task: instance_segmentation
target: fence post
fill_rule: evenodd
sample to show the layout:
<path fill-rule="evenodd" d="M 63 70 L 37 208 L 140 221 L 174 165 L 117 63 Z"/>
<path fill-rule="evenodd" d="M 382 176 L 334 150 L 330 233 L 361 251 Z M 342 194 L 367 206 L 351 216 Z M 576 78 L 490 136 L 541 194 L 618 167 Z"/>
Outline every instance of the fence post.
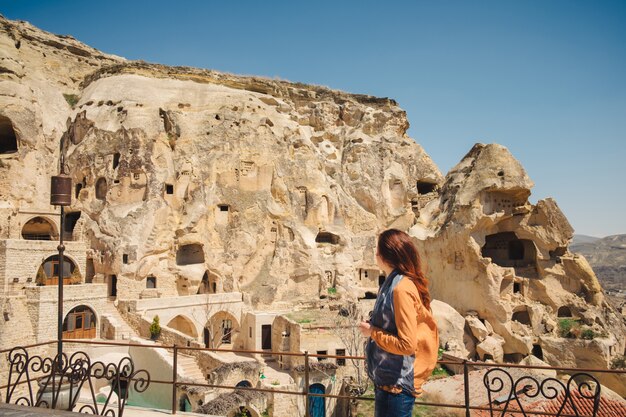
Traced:
<path fill-rule="evenodd" d="M 178 349 L 176 344 L 173 344 L 173 359 L 172 392 L 172 414 L 176 414 L 177 408 L 177 359 Z"/>
<path fill-rule="evenodd" d="M 310 417 L 309 406 L 310 406 L 309 389 L 309 355 L 308 350 L 304 352 L 305 365 L 304 372 L 305 372 L 304 377 L 305 381 L 305 415 L 306 417 Z"/>
<path fill-rule="evenodd" d="M 464 385 L 465 406 L 466 414 L 465 412 L 466 417 L 470 417 L 470 404 L 469 381 L 469 372 L 466 358 L 463 362 Z"/>

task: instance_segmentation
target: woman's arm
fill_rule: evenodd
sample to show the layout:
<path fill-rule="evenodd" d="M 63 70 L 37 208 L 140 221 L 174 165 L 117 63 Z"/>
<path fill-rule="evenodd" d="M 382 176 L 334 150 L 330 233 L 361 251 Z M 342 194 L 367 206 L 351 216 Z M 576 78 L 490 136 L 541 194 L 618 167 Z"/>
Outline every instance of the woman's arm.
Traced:
<path fill-rule="evenodd" d="M 398 335 L 396 336 L 376 327 L 371 326 L 371 338 L 384 350 L 391 353 L 399 355 L 411 355 L 415 353 L 418 344 L 417 329 L 417 318 L 419 309 L 423 308 L 415 286 L 408 278 L 401 280 L 393 291 L 394 317 Z"/>

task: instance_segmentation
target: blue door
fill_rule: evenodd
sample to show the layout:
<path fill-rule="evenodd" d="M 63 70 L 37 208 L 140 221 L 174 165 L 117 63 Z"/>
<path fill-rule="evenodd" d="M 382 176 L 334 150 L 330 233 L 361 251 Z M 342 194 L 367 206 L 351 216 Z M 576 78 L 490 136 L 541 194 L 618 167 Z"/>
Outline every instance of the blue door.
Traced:
<path fill-rule="evenodd" d="M 309 396 L 309 412 L 311 417 L 325 417 L 325 398 L 323 397 Z M 324 385 L 320 384 L 314 384 L 309 387 L 309 392 L 315 394 L 325 394 L 325 389 Z"/>

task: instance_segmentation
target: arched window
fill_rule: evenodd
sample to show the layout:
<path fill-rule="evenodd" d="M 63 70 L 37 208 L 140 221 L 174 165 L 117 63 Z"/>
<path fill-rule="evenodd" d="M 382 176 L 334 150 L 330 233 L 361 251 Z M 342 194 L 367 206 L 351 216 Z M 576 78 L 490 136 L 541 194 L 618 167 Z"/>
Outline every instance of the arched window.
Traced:
<path fill-rule="evenodd" d="M 58 236 L 56 232 L 55 228 L 51 222 L 46 219 L 42 217 L 35 217 L 27 222 L 22 229 L 22 235 L 23 239 L 30 240 L 55 240 Z"/>
<path fill-rule="evenodd" d="M 39 269 L 36 280 L 39 285 L 57 285 L 60 272 L 60 264 L 58 255 L 53 255 L 55 256 L 48 257 L 42 264 Z M 72 278 L 76 270 L 76 266 L 70 258 L 64 256 L 63 273 L 64 284 L 71 284 Z"/>
<path fill-rule="evenodd" d="M 87 306 L 81 305 L 71 310 L 66 316 L 63 325 L 63 339 L 90 339 L 96 337 L 96 317 L 94 312 Z"/>

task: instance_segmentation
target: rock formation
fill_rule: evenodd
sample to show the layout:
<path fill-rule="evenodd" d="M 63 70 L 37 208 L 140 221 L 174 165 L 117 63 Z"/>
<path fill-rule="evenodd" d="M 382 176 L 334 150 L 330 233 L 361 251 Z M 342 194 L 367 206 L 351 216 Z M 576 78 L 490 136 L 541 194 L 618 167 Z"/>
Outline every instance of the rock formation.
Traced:
<path fill-rule="evenodd" d="M 625 347 L 623 320 L 605 300 L 600 284 L 585 258 L 567 250 L 574 231 L 553 199 L 542 200 L 533 205 L 527 201 L 533 184 L 518 161 L 503 146 L 477 144 L 447 175 L 439 197 L 424 208 L 417 222 L 410 230 L 423 256 L 434 297 L 449 304 L 466 317 L 467 326 L 476 344 L 476 352 L 480 358 L 518 362 L 531 354 L 551 364 L 566 364 L 573 367 L 607 367 L 614 356 L 623 354 Z M 605 382 L 623 393 L 624 383 L 607 376 Z M 568 332 L 563 328 L 567 322 L 576 323 L 576 331 Z"/>
<path fill-rule="evenodd" d="M 503 146 L 477 144 L 444 179 L 421 146 L 407 136 L 408 123 L 405 112 L 391 99 L 343 93 L 326 88 L 254 77 L 241 77 L 208 70 L 133 62 L 97 51 L 69 37 L 45 33 L 24 22 L 13 22 L 0 17 L 0 240 L 40 235 L 42 225 L 26 221 L 28 211 L 49 210 L 49 177 L 57 173 L 60 151 L 66 156 L 66 168 L 74 183 L 73 200 L 65 232 L 88 244 L 83 282 L 116 283 L 116 296 L 121 300 L 240 291 L 248 308 L 314 306 L 330 294 L 341 299 L 363 298 L 376 293 L 380 274 L 374 259 L 376 233 L 391 227 L 409 231 L 420 247 L 435 298 L 451 305 L 461 316 L 439 306 L 451 325 L 461 324 L 468 329 L 445 332 L 451 349 L 463 356 L 519 361 L 532 354 L 552 364 L 607 366 L 613 356 L 624 354 L 624 324 L 604 301 L 600 285 L 585 259 L 567 251 L 573 230 L 552 199 L 528 203 L 532 183 L 521 166 Z M 574 317 L 600 336 L 591 341 L 565 339 L 558 334 L 559 317 Z M 1 268 L 4 296 L 9 296 L 9 275 Z"/>

